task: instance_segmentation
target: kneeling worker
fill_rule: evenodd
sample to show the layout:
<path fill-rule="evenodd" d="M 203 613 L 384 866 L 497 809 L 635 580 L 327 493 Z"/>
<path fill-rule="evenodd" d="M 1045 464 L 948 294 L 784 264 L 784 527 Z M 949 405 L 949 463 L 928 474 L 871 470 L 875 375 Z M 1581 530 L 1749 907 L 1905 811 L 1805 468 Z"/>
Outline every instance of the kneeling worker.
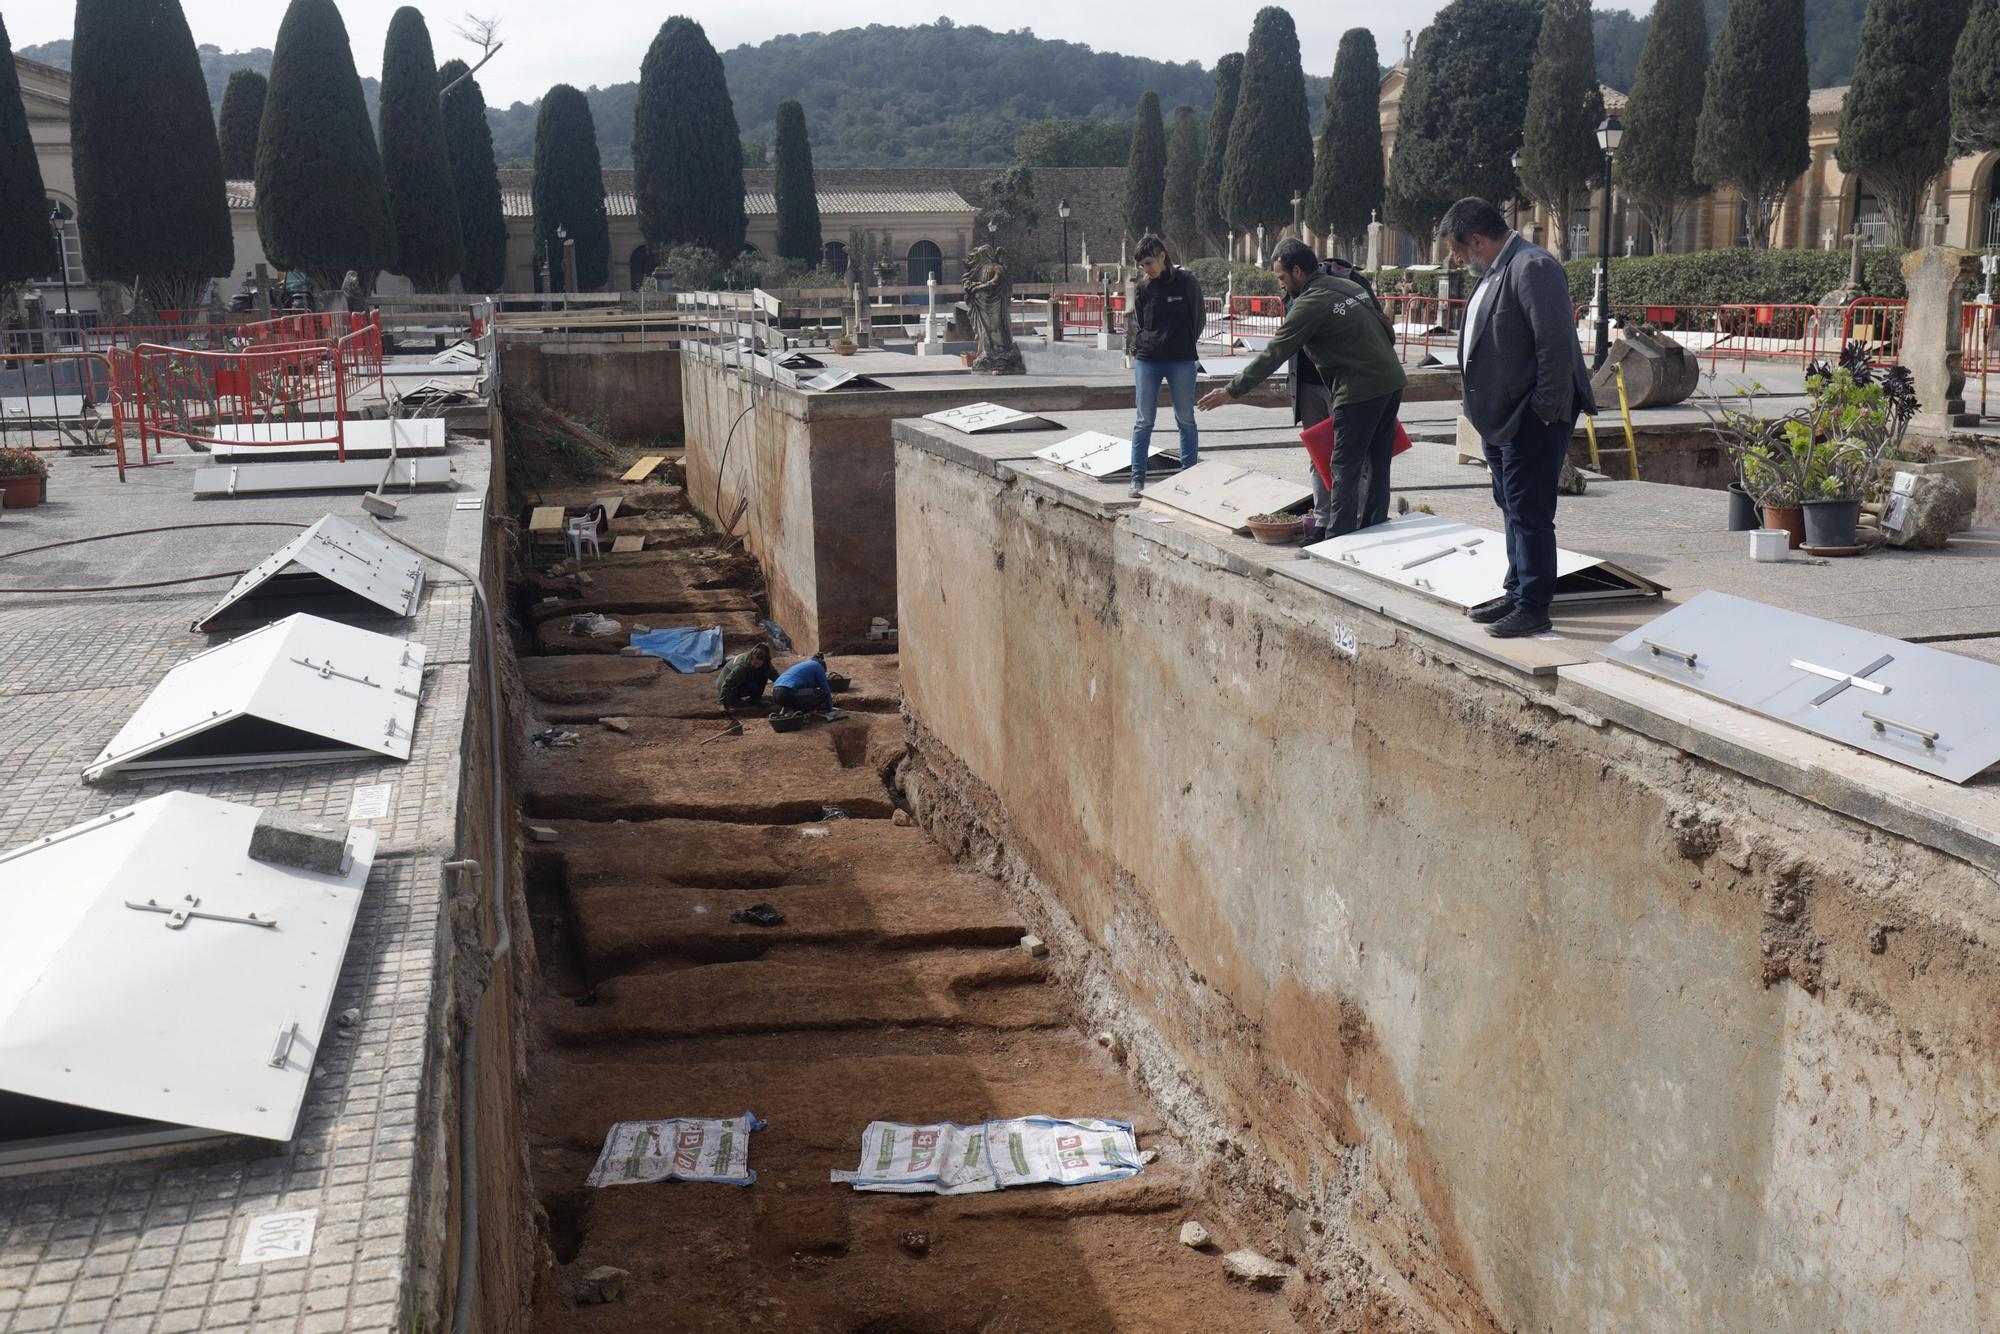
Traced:
<path fill-rule="evenodd" d="M 1387 321 L 1367 291 L 1354 282 L 1322 272 L 1319 258 L 1297 237 L 1280 242 L 1270 264 L 1291 304 L 1273 340 L 1226 386 L 1204 396 L 1197 406 L 1206 411 L 1244 396 L 1301 350 L 1330 387 L 1335 433 L 1332 528 L 1321 537 L 1339 536 L 1387 521 L 1390 501 L 1390 468 L 1398 409 L 1407 380 Z"/>
<path fill-rule="evenodd" d="M 777 677 L 772 693 L 774 703 L 780 708 L 805 712 L 818 712 L 829 721 L 836 721 L 849 715 L 833 706 L 831 690 L 824 664 L 824 654 L 816 654 L 810 658 L 793 665 Z"/>
<path fill-rule="evenodd" d="M 727 659 L 718 675 L 718 694 L 723 708 L 762 706 L 765 687 L 777 676 L 771 664 L 771 653 L 767 644 L 759 642 L 746 652 Z"/>

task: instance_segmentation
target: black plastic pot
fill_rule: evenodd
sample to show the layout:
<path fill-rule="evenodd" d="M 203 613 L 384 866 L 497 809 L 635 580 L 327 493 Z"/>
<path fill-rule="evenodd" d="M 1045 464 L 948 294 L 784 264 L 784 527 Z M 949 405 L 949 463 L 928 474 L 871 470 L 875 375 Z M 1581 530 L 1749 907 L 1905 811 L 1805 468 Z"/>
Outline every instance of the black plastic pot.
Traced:
<path fill-rule="evenodd" d="M 1814 548 L 1847 548 L 1857 544 L 1857 529 L 1860 500 L 1808 500 L 1804 505 L 1805 545 Z"/>
<path fill-rule="evenodd" d="M 794 711 L 776 711 L 769 716 L 769 723 L 774 732 L 783 733 L 798 732 L 805 724 L 805 714 Z"/>
<path fill-rule="evenodd" d="M 1728 531 L 1734 532 L 1754 530 L 1762 526 L 1760 509 L 1754 499 L 1737 483 L 1732 482 L 1727 489 L 1729 501 Z"/>

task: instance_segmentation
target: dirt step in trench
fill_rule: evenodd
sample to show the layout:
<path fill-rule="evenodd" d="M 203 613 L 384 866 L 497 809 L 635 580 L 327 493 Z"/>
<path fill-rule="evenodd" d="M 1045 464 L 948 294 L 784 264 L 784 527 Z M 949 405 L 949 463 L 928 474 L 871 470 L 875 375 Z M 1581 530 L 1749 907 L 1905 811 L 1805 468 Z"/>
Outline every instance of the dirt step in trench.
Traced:
<path fill-rule="evenodd" d="M 894 655 L 834 661 L 856 684 L 840 702 L 853 716 L 777 735 L 757 710 L 740 713 L 742 735 L 726 736 L 712 678 L 568 643 L 561 614 L 546 617 L 521 668 L 537 729 L 559 725 L 578 734 L 574 746 L 528 749 L 520 780 L 527 814 L 556 837 L 530 845 L 528 903 L 544 985 L 534 1004 L 529 1158 L 554 1266 L 539 1281 L 531 1326 L 539 1332 L 822 1330 L 842 1334 L 1057 1334 L 1087 1331 L 1292 1331 L 1287 1293 L 1250 1291 L 1225 1279 L 1218 1247 L 1195 1253 L 1176 1239 L 1201 1192 L 1178 1145 L 1111 1056 L 1076 1030 L 1043 961 L 1018 948 L 1024 924 L 990 881 L 957 864 L 917 829 L 897 824 L 888 777 L 905 744 Z M 1128 1119 L 1156 1158 L 1131 1180 L 950 1198 L 856 1193 L 827 1174 L 855 1166 L 868 1121 L 971 1121 L 1033 1113 Z M 752 1187 L 683 1183 L 584 1189 L 607 1129 L 618 1120 L 738 1114 L 748 1109 L 770 1123 L 751 1141 Z M 653 626 L 722 622 L 732 651 L 762 636 L 757 606 L 700 583 L 701 549 L 690 546 L 657 554 L 654 573 L 620 571 L 571 598 Z M 603 1265 L 629 1274 L 616 1301 L 578 1304 L 585 1277 Z M 785 923 L 765 928 L 729 922 L 729 913 L 758 902 L 778 908 Z M 619 716 L 625 731 L 596 726 L 598 716 Z M 1222 1219 L 1202 1219 L 1228 1244 Z M 656 512 L 655 528 L 686 528 Z"/>

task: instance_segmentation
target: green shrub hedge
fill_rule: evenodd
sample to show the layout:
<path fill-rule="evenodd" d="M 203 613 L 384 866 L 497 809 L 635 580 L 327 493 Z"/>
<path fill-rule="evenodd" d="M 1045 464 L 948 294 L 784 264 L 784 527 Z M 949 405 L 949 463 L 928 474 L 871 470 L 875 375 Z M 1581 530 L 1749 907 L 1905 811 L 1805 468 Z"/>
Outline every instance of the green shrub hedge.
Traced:
<path fill-rule="evenodd" d="M 1225 260 L 1216 256 L 1189 261 L 1185 266 L 1195 277 L 1206 297 L 1221 297 L 1230 289 L 1232 275 L 1234 295 L 1279 295 L 1280 289 L 1276 277 L 1269 269 L 1249 262 Z"/>
<path fill-rule="evenodd" d="M 1742 303 L 1813 304 L 1846 281 L 1849 251 L 1725 249 L 1698 253 L 1612 259 L 1611 292 L 1613 305 L 1699 306 Z M 1874 249 L 1864 253 L 1864 270 L 1870 295 L 1897 299 L 1906 295 L 1900 267 L 1903 250 Z M 1390 295 L 1406 277 L 1416 295 L 1436 295 L 1437 271 L 1384 269 L 1377 280 L 1378 291 Z M 1573 304 L 1590 304 L 1596 261 L 1581 258 L 1565 264 Z M 1470 284 L 1461 279 L 1461 294 L 1469 294 Z"/>

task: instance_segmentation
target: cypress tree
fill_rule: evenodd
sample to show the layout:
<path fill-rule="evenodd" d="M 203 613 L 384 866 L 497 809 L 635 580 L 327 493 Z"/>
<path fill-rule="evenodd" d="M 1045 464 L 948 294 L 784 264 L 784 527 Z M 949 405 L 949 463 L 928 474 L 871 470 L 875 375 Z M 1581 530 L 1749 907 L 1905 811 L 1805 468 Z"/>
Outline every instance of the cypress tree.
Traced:
<path fill-rule="evenodd" d="M 1966 18 L 1966 0 L 1871 0 L 1860 28 L 1854 76 L 1841 110 L 1836 158 L 1843 172 L 1860 175 L 1882 204 L 1891 246 L 1904 247 L 1921 242 L 1917 221 L 1933 185 L 1950 160 L 1950 84 L 1952 53 Z"/>
<path fill-rule="evenodd" d="M 1379 111 L 1378 53 L 1371 30 L 1356 27 L 1342 35 L 1328 92 L 1312 187 L 1306 201 L 1306 219 L 1313 230 L 1357 246 L 1383 200 L 1383 165 Z"/>
<path fill-rule="evenodd" d="M 444 128 L 463 248 L 462 283 L 466 292 L 489 293 L 502 291 L 506 280 L 506 230 L 491 134 L 481 88 L 476 79 L 468 78 L 444 97 Z M 440 91 L 468 72 L 465 61 L 451 60 L 439 69 L 437 78 Z"/>
<path fill-rule="evenodd" d="M 1950 85 L 1953 134 L 1957 150 L 1964 155 L 2000 148 L 2000 0 L 1975 0 L 1956 47 Z"/>
<path fill-rule="evenodd" d="M 536 255 L 548 259 L 551 290 L 564 291 L 563 244 L 556 231 L 561 227 L 575 244 L 578 290 L 603 290 L 609 278 L 609 240 L 601 168 L 592 113 L 583 94 L 570 85 L 558 84 L 544 96 L 537 119 L 532 190 Z"/>
<path fill-rule="evenodd" d="M 816 266 L 821 262 L 823 246 L 822 223 L 817 201 L 815 172 L 803 104 L 795 100 L 786 100 L 777 107 L 775 126 L 777 237 L 776 247 L 779 256 Z"/>
<path fill-rule="evenodd" d="M 29 131 L 10 39 L 0 18 L 0 287 L 45 277 L 59 271 L 60 258 L 50 222 L 48 199 Z"/>
<path fill-rule="evenodd" d="M 1588 210 L 1590 187 L 1601 179 L 1604 158 L 1596 139 L 1596 129 L 1606 116 L 1597 76 L 1590 0 L 1545 0 L 1536 56 L 1530 78 L 1519 170 L 1521 184 L 1531 197 L 1548 207 L 1555 237 L 1565 238 L 1557 254 L 1565 254 L 1568 219 L 1578 207 Z"/>
<path fill-rule="evenodd" d="M 218 122 L 218 136 L 225 180 L 250 180 L 254 175 L 257 143 L 268 85 L 264 75 L 252 69 L 238 69 L 231 74 L 225 89 Z"/>
<path fill-rule="evenodd" d="M 1739 190 L 1751 212 L 1750 240 L 1755 249 L 1769 248 L 1776 205 L 1810 161 L 1807 59 L 1805 49 L 1804 0 L 1733 0 L 1716 43 L 1697 129 L 1693 170 L 1702 180 Z"/>
<path fill-rule="evenodd" d="M 1200 230 L 1196 222 L 1197 196 L 1201 158 L 1200 123 L 1192 105 L 1180 105 L 1175 110 L 1167 150 L 1162 207 L 1162 227 L 1178 258 L 1184 260 L 1193 256 L 1199 247 Z"/>
<path fill-rule="evenodd" d="M 71 130 L 83 262 L 92 274 L 132 285 L 144 301 L 161 308 L 191 309 L 199 304 L 208 280 L 231 271 L 234 253 L 219 151 L 199 56 L 178 0 L 78 0 L 72 56 Z"/>
<path fill-rule="evenodd" d="M 256 164 L 256 207 L 260 237 L 269 260 L 280 268 L 304 270 L 320 290 L 339 288 L 348 270 L 364 275 L 389 268 L 396 263 L 396 235 L 381 161 L 343 21 L 333 0 L 291 0 L 276 41 Z"/>
<path fill-rule="evenodd" d="M 658 254 L 671 245 L 688 243 L 705 246 L 728 263 L 742 250 L 745 230 L 740 136 L 722 62 L 699 23 L 676 15 L 661 27 L 643 61 L 635 112 L 632 150 L 641 232 Z"/>
<path fill-rule="evenodd" d="M 1237 110 L 1230 126 L 1221 187 L 1221 210 L 1233 227 L 1248 228 L 1265 223 L 1275 235 L 1291 222 L 1293 194 L 1309 187 L 1313 172 L 1313 147 L 1298 40 L 1292 17 L 1283 8 L 1268 6 L 1256 14 L 1246 52 Z"/>
<path fill-rule="evenodd" d="M 1708 71 L 1709 47 L 1703 0 L 1656 0 L 1624 115 L 1625 135 L 1616 159 L 1618 181 L 1646 218 L 1658 251 L 1670 243 L 1682 212 L 1705 188 L 1694 170 L 1694 145 Z"/>
<path fill-rule="evenodd" d="M 1510 161 L 1525 117 L 1530 69 L 1539 36 L 1540 5 L 1536 0 L 1452 0 L 1418 38 L 1400 106 L 1386 189 L 1389 217 L 1404 231 L 1427 245 L 1446 209 L 1460 197 L 1479 196 L 1499 205 L 1519 192 L 1519 181 Z"/>
<path fill-rule="evenodd" d="M 1244 59 L 1241 54 L 1231 53 L 1219 59 L 1214 75 L 1214 98 L 1209 119 L 1208 135 L 1196 191 L 1196 220 L 1199 228 L 1220 252 L 1229 254 L 1231 228 L 1221 206 L 1221 185 L 1229 136 L 1239 97 Z"/>
<path fill-rule="evenodd" d="M 1156 91 L 1148 90 L 1142 95 L 1137 107 L 1125 182 L 1125 231 L 1134 242 L 1147 234 L 1157 232 L 1162 228 L 1166 161 L 1165 134 L 1159 98 Z"/>
<path fill-rule="evenodd" d="M 397 239 L 397 272 L 409 278 L 418 293 L 444 292 L 464 264 L 463 244 L 431 41 L 421 13 L 411 5 L 396 9 L 387 31 L 381 85 L 380 117 L 384 172 Z"/>

